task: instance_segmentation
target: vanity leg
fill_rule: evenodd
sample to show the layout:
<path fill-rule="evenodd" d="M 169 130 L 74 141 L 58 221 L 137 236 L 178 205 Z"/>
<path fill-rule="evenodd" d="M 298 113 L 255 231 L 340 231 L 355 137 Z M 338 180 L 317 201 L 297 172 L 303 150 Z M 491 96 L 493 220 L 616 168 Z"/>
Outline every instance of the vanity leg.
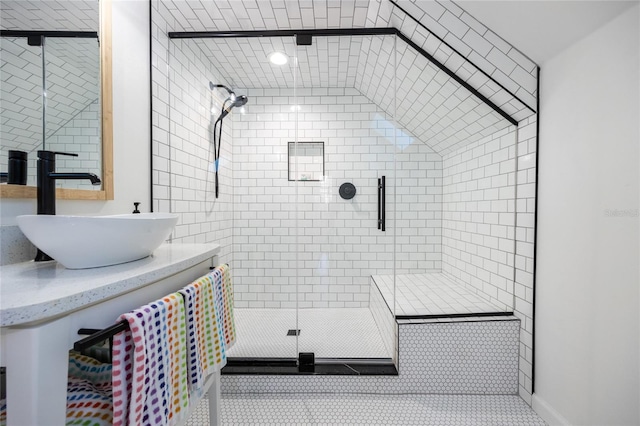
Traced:
<path fill-rule="evenodd" d="M 66 421 L 66 395 L 68 364 L 68 345 L 69 323 L 68 316 L 54 321 L 28 328 L 8 328 L 3 336 L 6 345 L 7 389 L 7 424 L 15 426 L 31 426 L 64 425 Z"/>
<path fill-rule="evenodd" d="M 208 391 L 209 415 L 210 426 L 217 426 L 221 425 L 220 410 L 221 412 L 221 390 L 220 386 L 221 382 L 221 378 L 220 371 L 213 372 L 214 380 Z"/>

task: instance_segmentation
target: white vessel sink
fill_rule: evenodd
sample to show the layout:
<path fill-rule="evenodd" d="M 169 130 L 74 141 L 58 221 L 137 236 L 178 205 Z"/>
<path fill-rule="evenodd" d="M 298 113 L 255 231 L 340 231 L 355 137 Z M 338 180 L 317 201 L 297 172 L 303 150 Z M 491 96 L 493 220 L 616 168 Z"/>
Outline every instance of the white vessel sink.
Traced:
<path fill-rule="evenodd" d="M 41 250 L 69 269 L 85 269 L 113 265 L 137 260 L 148 256 L 169 237 L 178 220 L 178 215 L 167 213 L 141 213 L 120 215 L 100 216 L 38 215 L 25 215 L 16 217 L 19 227 L 29 240 Z"/>

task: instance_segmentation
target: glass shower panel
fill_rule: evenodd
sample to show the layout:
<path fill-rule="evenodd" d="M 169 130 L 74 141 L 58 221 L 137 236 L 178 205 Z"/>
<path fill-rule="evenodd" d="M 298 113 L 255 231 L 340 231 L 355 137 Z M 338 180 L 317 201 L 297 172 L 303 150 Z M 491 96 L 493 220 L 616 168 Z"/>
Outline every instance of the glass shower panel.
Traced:
<path fill-rule="evenodd" d="M 515 229 L 516 128 L 477 96 L 471 88 L 465 86 L 399 38 L 396 42 L 397 71 L 395 83 L 398 101 L 396 117 L 398 129 L 396 159 L 396 258 L 395 291 L 396 315 L 401 318 L 421 319 L 430 316 L 469 315 L 503 312 L 513 308 L 513 293 Z"/>
<path fill-rule="evenodd" d="M 299 68 L 296 93 L 297 137 L 292 145 L 296 152 L 297 170 L 295 182 L 299 200 L 298 241 L 300 265 L 297 284 L 300 328 L 299 352 L 314 352 L 316 359 L 392 359 L 394 332 L 378 324 L 393 315 L 393 279 L 389 284 L 389 291 L 382 295 L 373 280 L 374 276 L 393 277 L 394 258 L 393 247 L 394 231 L 394 156 L 397 134 L 393 118 L 395 98 L 394 36 L 314 36 L 311 45 L 296 45 Z M 378 189 L 383 180 L 387 186 Z"/>
<path fill-rule="evenodd" d="M 296 360 L 298 355 L 296 330 L 297 286 L 297 198 L 295 182 L 289 180 L 288 143 L 295 140 L 296 121 L 294 72 L 296 51 L 294 37 L 172 39 L 167 94 L 171 104 L 170 157 L 173 183 L 170 195 L 173 208 L 179 210 L 188 207 L 187 218 L 195 214 L 197 220 L 195 242 L 204 236 L 207 242 L 216 242 L 222 245 L 221 261 L 230 263 L 234 285 L 235 319 L 238 339 L 227 355 L 231 358 L 273 358 Z M 220 149 L 219 168 L 219 197 L 215 197 L 214 186 L 216 163 L 213 153 L 215 128 Z M 223 106 L 230 106 L 231 91 L 237 96 L 245 95 L 249 99 L 245 105 L 231 108 L 220 123 Z M 284 54 L 287 60 L 283 65 L 269 62 L 273 52 Z M 191 226 L 186 226 L 179 236 L 191 231 Z M 195 169 L 195 179 L 190 178 L 191 168 Z"/>

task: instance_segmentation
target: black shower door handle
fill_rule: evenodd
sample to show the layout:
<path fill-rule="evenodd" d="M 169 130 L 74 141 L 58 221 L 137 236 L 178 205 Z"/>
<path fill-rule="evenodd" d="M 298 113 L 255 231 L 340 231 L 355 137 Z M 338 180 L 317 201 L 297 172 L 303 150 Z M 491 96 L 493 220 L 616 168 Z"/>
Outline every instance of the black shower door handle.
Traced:
<path fill-rule="evenodd" d="M 382 178 L 378 178 L 378 227 L 381 231 L 385 231 L 385 219 L 386 214 L 385 209 L 386 211 L 385 194 L 385 176 L 380 177 Z"/>
<path fill-rule="evenodd" d="M 378 198 L 377 199 L 377 229 L 381 230 L 381 191 L 382 189 L 381 178 L 378 178 L 377 189 L 377 194 Z"/>

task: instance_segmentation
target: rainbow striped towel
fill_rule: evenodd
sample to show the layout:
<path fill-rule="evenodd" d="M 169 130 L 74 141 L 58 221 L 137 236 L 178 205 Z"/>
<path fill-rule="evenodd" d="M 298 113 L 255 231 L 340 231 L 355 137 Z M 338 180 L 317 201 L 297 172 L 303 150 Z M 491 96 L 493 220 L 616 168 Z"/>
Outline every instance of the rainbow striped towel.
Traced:
<path fill-rule="evenodd" d="M 187 377 L 188 379 L 186 352 L 187 354 L 186 341 L 186 321 L 184 299 L 180 293 L 174 293 L 161 299 L 167 305 L 167 330 L 169 349 L 169 369 L 171 380 L 169 388 L 169 424 L 173 425 L 183 420 L 187 414 L 189 401 Z"/>
<path fill-rule="evenodd" d="M 66 425 L 101 426 L 112 426 L 111 364 L 102 363 L 90 357 L 84 356 L 72 350 L 69 355 L 67 391 Z M 6 400 L 0 400 L 0 426 L 6 426 Z"/>
<path fill-rule="evenodd" d="M 119 321 L 125 320 L 129 321 L 129 330 L 114 336 L 113 351 L 113 425 L 172 426 L 180 420 L 188 405 L 188 389 L 186 383 L 186 346 L 184 304 L 182 297 L 178 294 L 174 294 L 120 316 Z"/>
<path fill-rule="evenodd" d="M 111 381 L 112 369 L 111 364 L 102 363 L 90 357 L 71 351 L 69 355 L 67 393 L 66 425 L 106 426 L 112 424 L 112 385 Z"/>
<path fill-rule="evenodd" d="M 216 296 L 216 307 L 220 317 L 219 326 L 221 326 L 221 336 L 224 336 L 225 350 L 228 351 L 235 342 L 235 326 L 233 308 L 234 302 L 233 287 L 231 281 L 230 269 L 228 265 L 223 265 L 216 268 L 209 274 L 212 278 L 214 284 Z"/>
<path fill-rule="evenodd" d="M 223 367 L 226 363 L 226 352 L 235 341 L 235 331 L 233 317 L 233 292 L 231 283 L 229 267 L 225 265 L 217 268 L 213 271 L 180 290 L 185 299 L 185 303 L 187 312 L 188 350 L 189 383 L 191 392 L 200 395 L 203 387 L 206 376 Z"/>
<path fill-rule="evenodd" d="M 190 391 L 200 395 L 206 376 L 216 371 L 216 365 L 222 366 L 225 359 L 218 328 L 218 320 L 215 308 L 215 298 L 213 290 L 213 285 L 208 275 L 201 278 L 180 290 L 184 298 L 187 315 L 188 355 L 187 360 L 189 375 L 189 383 Z"/>

